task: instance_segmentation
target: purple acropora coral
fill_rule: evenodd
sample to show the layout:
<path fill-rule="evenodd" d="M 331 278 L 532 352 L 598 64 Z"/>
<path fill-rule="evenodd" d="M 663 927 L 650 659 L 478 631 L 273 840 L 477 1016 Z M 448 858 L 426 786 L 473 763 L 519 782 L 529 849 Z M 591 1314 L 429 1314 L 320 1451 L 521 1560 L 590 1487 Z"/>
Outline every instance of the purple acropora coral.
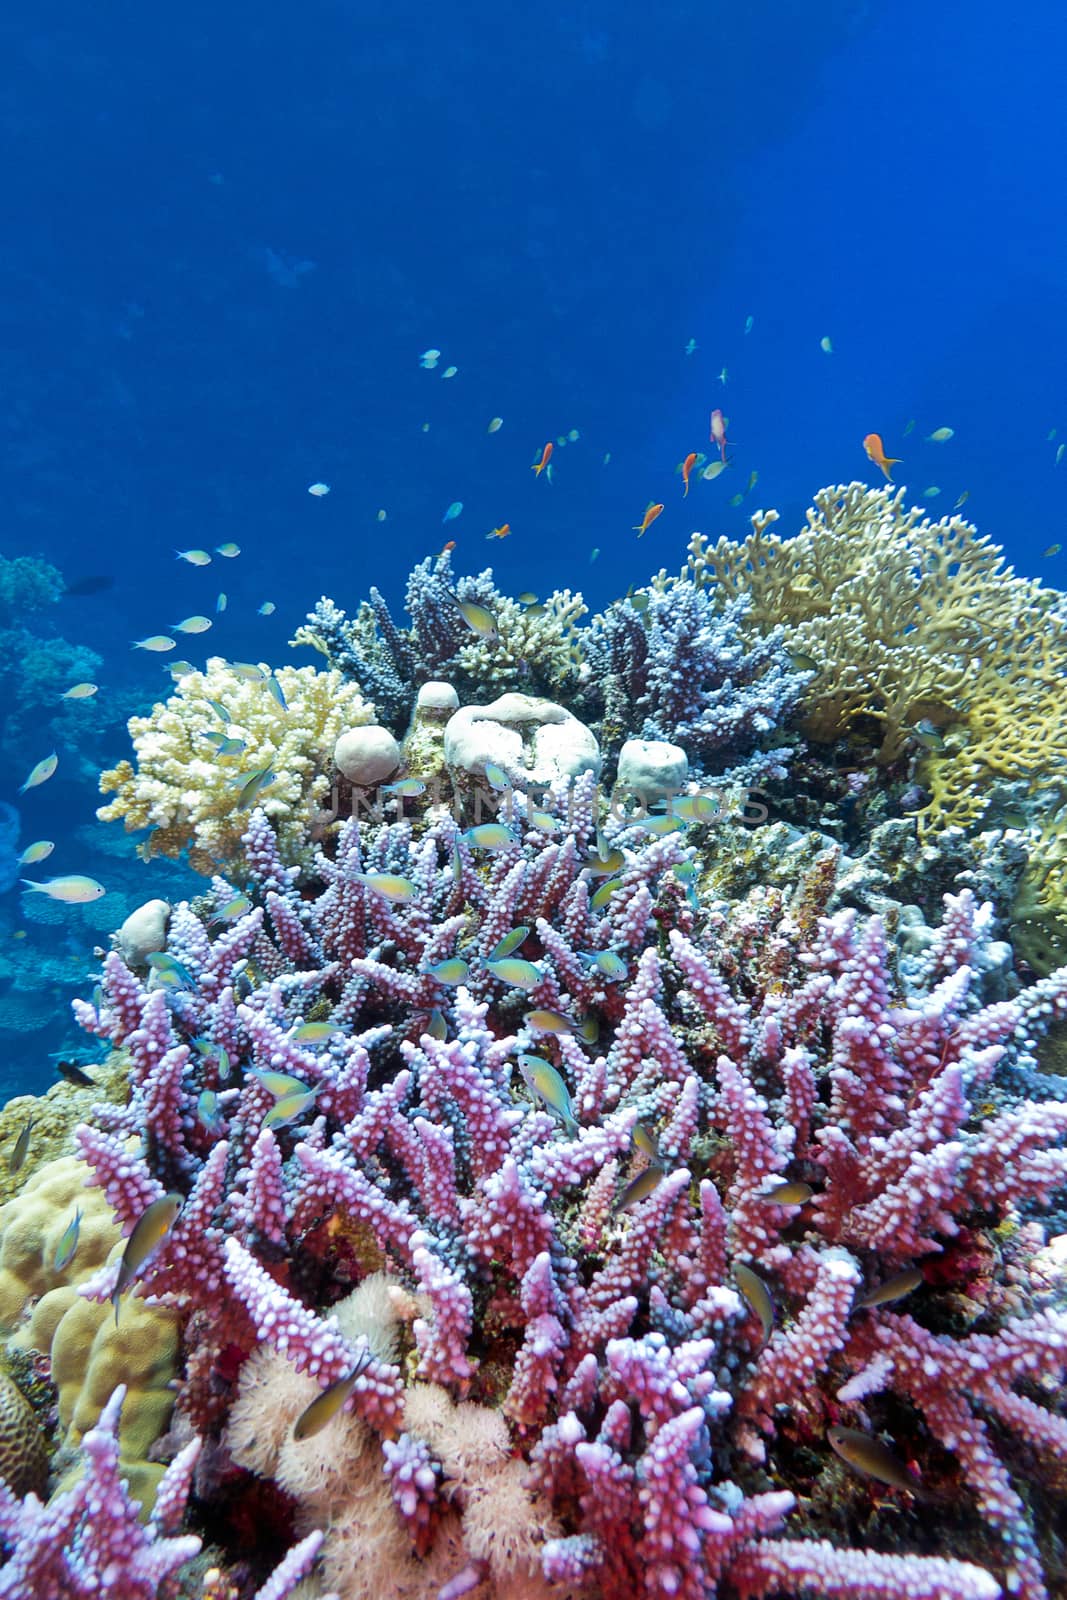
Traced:
<path fill-rule="evenodd" d="M 900 996 L 884 922 L 850 911 L 818 917 L 801 889 L 796 911 L 770 890 L 707 916 L 691 907 L 677 873 L 690 853 L 683 834 L 657 839 L 611 822 L 602 845 L 619 851 L 613 892 L 601 899 L 593 781 L 585 778 L 552 794 L 537 826 L 518 795 L 511 838 L 480 854 L 446 816 L 425 825 L 348 823 L 301 888 L 280 867 L 261 813 L 248 826 L 249 908 L 222 932 L 200 939 L 184 907 L 171 920 L 190 985 L 160 990 L 108 957 L 100 1006 L 75 1003 L 84 1026 L 130 1052 L 132 1105 L 80 1130 L 77 1143 L 127 1231 L 166 1181 L 189 1197 L 134 1291 L 174 1306 L 198 1335 L 178 1393 L 179 1410 L 217 1438 L 229 1404 L 216 1364 L 268 1342 L 322 1386 L 353 1374 L 350 1406 L 383 1444 L 397 1517 L 421 1551 L 433 1544 L 437 1454 L 404 1420 L 411 1369 L 462 1399 L 502 1407 L 533 1492 L 551 1506 L 559 1529 L 541 1546 L 541 1574 L 584 1596 L 846 1595 L 1048 1599 L 1036 1527 L 988 1424 L 1027 1448 L 1035 1481 L 1049 1481 L 1067 1446 L 1054 1387 L 1067 1367 L 1067 1316 L 1027 1289 L 1023 1270 L 993 1293 L 981 1274 L 983 1230 L 1047 1204 L 1067 1177 L 1067 1106 L 1051 1099 L 988 1104 L 997 1075 L 1038 1085 L 1034 1041 L 1067 1015 L 1067 969 L 1007 1000 L 982 997 L 989 919 L 967 891 L 950 899 L 923 978 Z M 852 1549 L 783 1483 L 864 1503 L 869 1491 L 830 1451 L 825 1432 L 840 1423 L 894 1445 L 916 1471 L 915 1487 L 968 1503 L 989 1536 L 984 1561 L 936 1557 L 900 1486 L 897 1550 Z M 415 1299 L 408 1367 L 366 1358 L 329 1313 L 361 1272 L 363 1240 Z M 521 923 L 536 987 L 515 987 L 486 963 L 500 937 Z M 307 1088 L 290 1114 L 270 1086 L 284 1072 Z M 126 1142 L 151 1101 L 156 1127 L 143 1156 Z M 405 887 L 393 900 L 374 889 L 373 872 L 399 875 Z M 589 956 L 610 949 L 626 969 L 609 979 Z M 106 1267 L 82 1291 L 105 1299 L 115 1274 Z M 217 1095 L 217 1128 L 196 1110 L 205 1088 Z M 434 976 L 447 957 L 465 962 L 462 983 Z M 982 1308 L 978 1329 L 959 1325 L 964 1304 Z M 235 890 L 219 878 L 210 892 L 220 906 Z"/>
<path fill-rule="evenodd" d="M 651 588 L 641 593 L 641 610 L 622 600 L 594 619 L 585 634 L 585 653 L 590 666 L 590 698 L 603 706 L 603 729 L 633 729 L 645 739 L 674 742 L 686 750 L 694 776 L 728 775 L 752 782 L 784 770 L 792 750 L 780 737 L 808 677 L 791 663 L 780 630 L 772 630 L 758 640 L 744 638 L 741 627 L 749 602 L 743 595 L 720 606 L 708 589 L 680 579 L 668 589 Z"/>

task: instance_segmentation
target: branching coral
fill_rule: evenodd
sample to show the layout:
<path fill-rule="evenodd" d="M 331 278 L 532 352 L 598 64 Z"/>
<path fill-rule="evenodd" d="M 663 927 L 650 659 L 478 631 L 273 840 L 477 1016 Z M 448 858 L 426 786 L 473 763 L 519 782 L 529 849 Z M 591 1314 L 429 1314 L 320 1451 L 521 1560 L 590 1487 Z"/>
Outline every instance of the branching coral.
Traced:
<path fill-rule="evenodd" d="M 742 594 L 720 607 L 701 586 L 682 578 L 641 595 L 645 603 L 639 612 L 628 602 L 619 602 L 594 619 L 584 638 L 589 671 L 586 699 L 602 713 L 602 728 L 609 750 L 616 751 L 624 732 L 637 731 L 645 738 L 679 743 L 686 751 L 695 774 L 718 775 L 772 743 L 784 727 L 807 679 L 789 661 L 779 628 L 759 635 L 743 628 L 750 601 Z M 781 744 L 765 758 L 766 770 L 781 769 L 790 752 Z"/>
<path fill-rule="evenodd" d="M 298 895 L 261 813 L 243 842 L 254 906 L 213 940 L 187 906 L 176 908 L 167 937 L 193 986 L 147 990 L 114 954 L 106 961 L 101 1005 L 77 1007 L 84 1026 L 128 1051 L 133 1102 L 77 1139 L 126 1232 L 166 1181 L 189 1193 L 177 1225 L 144 1270 L 137 1292 L 175 1307 L 186 1322 L 191 1346 L 178 1407 L 201 1429 L 221 1430 L 232 1398 L 216 1366 L 268 1345 L 320 1388 L 351 1373 L 353 1423 L 298 1453 L 273 1429 L 286 1486 L 304 1497 L 329 1480 L 327 1560 L 344 1597 L 360 1595 L 368 1543 L 415 1582 L 405 1551 L 421 1550 L 432 1595 L 443 1567 L 461 1587 L 487 1577 L 500 1544 L 439 1500 L 450 1440 L 416 1419 L 421 1376 L 507 1421 L 530 1476 L 511 1485 L 514 1518 L 530 1527 L 514 1578 L 495 1577 L 486 1592 L 502 1600 L 548 1578 L 583 1594 L 711 1596 L 869 1583 L 892 1600 L 950 1592 L 992 1598 L 996 1578 L 966 1562 L 928 1558 L 929 1542 L 905 1515 L 901 1555 L 775 1537 L 803 1483 L 811 1533 L 840 1533 L 811 1511 L 811 1478 L 840 1472 L 822 1437 L 833 1423 L 889 1434 L 925 1477 L 978 1509 L 997 1537 L 991 1565 L 1025 1600 L 1046 1600 L 1036 1529 L 983 1420 L 988 1412 L 1046 1461 L 1067 1448 L 1053 1393 L 1027 1391 L 1026 1375 L 1041 1366 L 1052 1383 L 1067 1364 L 1067 1321 L 1027 1293 L 1023 1253 L 1012 1283 L 990 1281 L 985 1226 L 1046 1202 L 1067 1176 L 1067 1117 L 1059 1102 L 995 1101 L 994 1075 L 1036 1076 L 1032 1041 L 1067 1012 L 1067 972 L 1010 1001 L 982 1002 L 990 917 L 965 893 L 948 905 L 905 998 L 891 988 L 892 952 L 880 919 L 812 911 L 831 884 L 754 892 L 730 910 L 694 914 L 675 875 L 686 845 L 608 818 L 602 825 L 621 856 L 618 890 L 597 914 L 584 873 L 597 822 L 591 779 L 549 798 L 559 838 L 517 825 L 518 838 L 479 869 L 451 820 L 344 828 L 312 899 Z M 383 1261 L 398 1279 L 407 1350 L 361 1357 L 360 1336 L 331 1314 L 334 1299 Z M 373 1495 L 355 1490 L 351 1541 L 336 1534 L 336 1451 L 349 1436 L 375 1466 Z M 535 931 L 536 986 L 516 992 L 484 960 L 516 921 Z M 520 1090 L 516 1054 L 535 1050 L 569 1086 L 575 1127 Z M 265 1072 L 286 1071 L 314 1090 L 314 1100 L 272 1129 Z M 920 1263 L 907 1312 L 859 1297 Z M 742 1269 L 758 1273 L 777 1306 L 771 1339 L 749 1307 Z M 390 905 L 355 874 L 400 872 L 412 895 Z M 608 982 L 579 956 L 602 948 L 621 952 L 627 976 Z M 957 1554 L 975 1555 L 974 1526 L 958 1509 L 950 1523 Z M 154 1131 L 145 1158 L 130 1157 L 119 1135 L 144 1123 Z M 218 1095 L 218 1127 L 210 1133 L 193 1111 L 204 1088 Z M 435 965 L 461 954 L 467 982 L 451 988 Z M 115 1284 L 108 1266 L 83 1291 L 105 1301 Z M 626 1198 L 652 1144 L 659 1168 Z M 287 1408 L 293 1416 L 315 1391 L 308 1383 Z M 780 1197 L 786 1179 L 811 1190 Z"/>
<path fill-rule="evenodd" d="M 848 735 L 876 746 L 878 762 L 891 763 L 910 746 L 921 757 L 917 775 L 929 794 L 918 821 L 926 840 L 949 826 L 970 827 L 985 813 L 998 782 L 1047 799 L 1035 820 L 1042 831 L 1022 893 L 1016 920 L 1027 927 L 1027 949 L 1042 971 L 1067 950 L 1067 924 L 1061 911 L 1067 887 L 1067 858 L 1055 809 L 1067 796 L 1067 619 L 1055 593 L 1014 574 L 999 547 L 957 516 L 933 521 L 904 504 L 904 491 L 853 484 L 819 492 L 805 529 L 787 541 L 770 532 L 776 513 L 753 517 L 753 534 L 738 545 L 722 537 L 715 545 L 694 534 L 683 578 L 752 600 L 743 628 L 761 632 L 781 626 L 790 649 L 813 661 L 815 673 L 801 698 L 802 728 L 814 740 L 829 741 Z M 921 750 L 911 731 L 924 718 L 948 732 L 944 744 Z"/>
<path fill-rule="evenodd" d="M 291 643 L 321 649 L 331 663 L 373 696 L 380 711 L 400 732 L 422 682 L 444 677 L 465 693 L 481 694 L 510 689 L 557 698 L 566 687 L 576 687 L 581 660 L 577 622 L 586 610 L 582 597 L 567 590 L 555 592 L 535 611 L 505 597 L 494 587 L 491 568 L 473 577 L 453 576 L 450 551 L 416 565 L 408 580 L 405 600 L 412 627 L 399 629 L 382 594 L 375 587 L 351 620 L 331 600 L 321 599 Z M 496 636 L 487 640 L 473 633 L 453 597 L 485 607 L 494 617 Z"/>
<path fill-rule="evenodd" d="M 813 657 L 817 672 L 804 694 L 803 726 L 813 739 L 830 740 L 849 733 L 858 718 L 877 725 L 878 760 L 889 763 L 900 753 L 915 722 L 927 716 L 940 725 L 956 722 L 984 701 L 999 682 L 1028 694 L 1054 676 L 1067 632 L 1061 623 L 1050 632 L 1050 596 L 1038 583 L 1015 577 L 998 547 L 957 516 L 932 522 L 917 508 L 904 507 L 904 490 L 874 489 L 855 483 L 817 493 L 804 530 L 789 540 L 767 531 L 778 517 L 772 512 L 753 518 L 754 533 L 739 545 L 723 537 L 714 545 L 694 534 L 684 575 L 699 584 L 714 584 L 728 599 L 744 593 L 752 599 L 744 628 L 762 632 L 781 625 L 790 649 Z M 980 762 L 981 723 L 976 721 L 968 752 Z M 943 809 L 933 820 L 940 826 L 953 819 Z"/>
<path fill-rule="evenodd" d="M 136 752 L 136 767 L 127 760 L 100 776 L 101 791 L 116 797 L 97 812 L 102 820 L 122 819 L 128 831 L 152 827 L 151 852 L 176 857 L 188 846 L 191 865 L 209 874 L 217 861 L 232 862 L 239 854 L 241 837 L 247 823 L 247 805 L 241 806 L 241 779 L 269 768 L 274 780 L 256 797 L 276 827 L 283 852 L 292 862 L 308 859 L 310 848 L 306 834 L 309 814 L 330 792 L 333 745 L 342 730 L 374 721 L 374 708 L 364 700 L 357 685 L 344 681 L 340 671 L 282 667 L 273 676 L 285 699 L 282 704 L 267 687 L 269 670 L 243 674 L 220 658 L 210 658 L 205 670 L 184 674 L 168 701 L 156 705 L 149 716 L 131 718 L 129 728 Z M 221 757 L 206 735 L 223 736 L 240 747 L 233 755 Z M 224 707 L 225 722 L 211 702 Z"/>

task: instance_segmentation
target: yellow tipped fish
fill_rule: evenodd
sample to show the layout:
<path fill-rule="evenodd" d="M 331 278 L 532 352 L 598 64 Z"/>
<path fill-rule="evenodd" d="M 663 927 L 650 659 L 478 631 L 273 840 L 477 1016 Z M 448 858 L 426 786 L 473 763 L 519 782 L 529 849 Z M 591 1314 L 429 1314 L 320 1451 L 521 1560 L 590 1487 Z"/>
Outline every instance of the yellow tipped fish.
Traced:
<path fill-rule="evenodd" d="M 578 1129 L 568 1088 L 558 1071 L 548 1062 L 542 1058 L 524 1053 L 519 1055 L 519 1069 L 525 1083 L 563 1123 L 569 1133 L 576 1133 Z"/>
<path fill-rule="evenodd" d="M 786 1206 L 803 1205 L 813 1197 L 814 1191 L 807 1183 L 786 1181 L 777 1184 L 770 1189 L 761 1193 L 758 1197 L 764 1202 Z"/>
<path fill-rule="evenodd" d="M 867 1290 L 855 1300 L 857 1308 L 869 1308 L 893 1302 L 910 1294 L 925 1281 L 921 1269 L 911 1268 L 898 1273 L 881 1284 Z"/>
<path fill-rule="evenodd" d="M 654 1192 L 665 1176 L 664 1169 L 656 1165 L 650 1165 L 635 1177 L 622 1191 L 614 1203 L 613 1210 L 620 1213 L 634 1207 Z"/>
<path fill-rule="evenodd" d="M 720 804 L 718 798 L 712 795 L 698 794 L 682 796 L 671 801 L 671 811 L 673 815 L 686 821 L 705 821 L 720 815 Z"/>
<path fill-rule="evenodd" d="M 297 1093 L 293 1093 L 279 1098 L 263 1119 L 263 1127 L 272 1129 L 286 1125 L 299 1117 L 312 1106 L 320 1091 L 320 1086 Z"/>
<path fill-rule="evenodd" d="M 142 1213 L 128 1239 L 121 1261 L 112 1297 L 117 1325 L 119 1317 L 121 1296 L 140 1274 L 158 1247 L 169 1234 L 182 1207 L 183 1198 L 180 1194 L 170 1192 L 150 1203 Z"/>
<path fill-rule="evenodd" d="M 465 982 L 469 974 L 469 964 L 460 957 L 453 957 L 422 967 L 421 971 L 439 983 L 448 986 L 456 986 Z"/>
<path fill-rule="evenodd" d="M 325 1020 L 304 1022 L 294 1029 L 290 1036 L 294 1040 L 301 1043 L 322 1043 L 345 1031 L 338 1025 Z"/>
<path fill-rule="evenodd" d="M 310 1085 L 295 1076 L 276 1070 L 255 1068 L 248 1074 L 259 1081 L 277 1101 L 290 1096 L 307 1093 Z"/>
<path fill-rule="evenodd" d="M 76 1253 L 79 1237 L 82 1212 L 78 1207 L 74 1215 L 57 1244 L 53 1260 L 53 1268 L 58 1273 L 63 1271 L 70 1263 Z"/>
<path fill-rule="evenodd" d="M 51 899 L 68 904 L 81 904 L 90 903 L 102 897 L 106 892 L 105 887 L 92 878 L 82 875 L 67 875 L 40 882 L 22 879 L 21 882 L 30 890 L 47 895 Z"/>
<path fill-rule="evenodd" d="M 462 600 L 456 595 L 449 591 L 461 614 L 470 629 L 481 638 L 493 641 L 498 637 L 496 620 L 492 612 L 485 607 L 475 602 Z"/>
<path fill-rule="evenodd" d="M 359 1377 L 369 1363 L 369 1350 L 364 1350 L 351 1373 L 333 1382 L 312 1401 L 298 1417 L 293 1428 L 293 1437 L 297 1442 L 313 1437 L 339 1415 L 354 1389 Z"/>
<path fill-rule="evenodd" d="M 655 1136 L 644 1123 L 638 1122 L 634 1127 L 631 1136 L 634 1147 L 646 1156 L 654 1164 L 662 1166 L 663 1162 Z"/>
<path fill-rule="evenodd" d="M 91 698 L 98 692 L 98 685 L 90 682 L 80 682 L 63 692 L 60 698 L 64 700 L 79 700 Z"/>
<path fill-rule="evenodd" d="M 515 928 L 503 937 L 490 953 L 488 959 L 490 963 L 502 961 L 519 949 L 529 935 L 530 929 L 526 926 L 520 926 Z"/>
<path fill-rule="evenodd" d="M 30 1116 L 23 1126 L 8 1157 L 8 1166 L 10 1173 L 15 1174 L 22 1168 L 27 1156 L 32 1132 L 36 1119 Z"/>
<path fill-rule="evenodd" d="M 23 793 L 44 783 L 55 773 L 58 765 L 58 755 L 53 751 L 50 755 L 44 758 L 35 765 L 19 789 L 19 794 Z"/>
<path fill-rule="evenodd" d="M 513 987 L 526 991 L 533 990 L 542 979 L 544 975 L 536 965 L 524 959 L 513 957 L 505 957 L 487 961 L 486 970 L 495 978 Z"/>
<path fill-rule="evenodd" d="M 413 900 L 416 894 L 416 885 L 409 879 L 392 874 L 378 872 L 352 874 L 354 881 L 360 882 L 368 889 L 393 904 L 406 904 Z"/>
<path fill-rule="evenodd" d="M 585 861 L 583 869 L 591 877 L 611 877 L 617 874 L 625 864 L 625 858 L 621 850 L 613 848 L 604 855 L 595 855 L 590 857 Z"/>
<path fill-rule="evenodd" d="M 18 858 L 18 866 L 28 866 L 36 864 L 45 859 L 51 854 L 55 847 L 53 841 L 45 840 L 40 840 L 29 845 Z"/>
<path fill-rule="evenodd" d="M 556 1011 L 542 1008 L 526 1013 L 523 1020 L 526 1025 L 538 1031 L 556 1034 L 567 1034 L 575 1032 L 575 1025 L 571 1019 Z"/>
<path fill-rule="evenodd" d="M 622 886 L 621 878 L 613 878 L 602 883 L 591 898 L 591 907 L 596 910 L 602 910 L 609 902 L 612 897 Z"/>
<path fill-rule="evenodd" d="M 464 835 L 467 842 L 477 848 L 492 851 L 506 848 L 516 842 L 514 834 L 505 825 L 498 823 L 486 823 L 467 829 Z"/>
<path fill-rule="evenodd" d="M 826 1439 L 839 1457 L 855 1470 L 892 1487 L 905 1490 L 922 1499 L 929 1498 L 921 1485 L 911 1477 L 904 1465 L 885 1444 L 871 1435 L 849 1427 L 833 1426 L 827 1430 Z"/>
<path fill-rule="evenodd" d="M 749 1267 L 742 1263 L 735 1263 L 733 1270 L 735 1279 L 744 1298 L 760 1320 L 764 1342 L 770 1337 L 774 1324 L 774 1304 L 770 1292 L 762 1279 Z"/>

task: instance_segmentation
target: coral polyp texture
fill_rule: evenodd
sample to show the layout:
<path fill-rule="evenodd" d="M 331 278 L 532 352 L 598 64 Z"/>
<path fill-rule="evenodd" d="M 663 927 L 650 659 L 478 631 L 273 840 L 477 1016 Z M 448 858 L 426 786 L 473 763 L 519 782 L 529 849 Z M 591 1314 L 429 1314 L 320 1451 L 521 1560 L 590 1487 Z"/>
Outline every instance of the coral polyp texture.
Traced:
<path fill-rule="evenodd" d="M 733 788 L 757 780 L 787 810 L 795 762 L 831 796 L 839 774 L 817 745 L 868 717 L 881 758 L 870 767 L 899 845 L 895 862 L 855 824 L 854 856 L 828 835 L 702 805 L 694 784 L 661 816 L 608 796 L 591 772 L 527 789 L 519 768 L 485 791 L 499 815 L 478 823 L 480 768 L 319 829 L 300 811 L 333 734 L 331 695 L 355 724 L 368 694 L 401 727 L 419 685 L 448 672 L 475 705 L 509 683 L 478 664 L 493 641 L 458 633 L 439 558 L 413 575 L 406 635 L 372 596 L 374 631 L 320 605 L 311 629 L 337 662 L 329 674 L 278 675 L 292 718 L 254 747 L 260 764 L 289 736 L 316 749 L 291 798 L 236 811 L 220 767 L 205 757 L 218 814 L 182 812 L 185 840 L 213 857 L 203 897 L 171 907 L 163 952 L 108 952 L 94 999 L 74 1002 L 80 1027 L 126 1066 L 128 1102 L 97 1105 L 72 1134 L 72 1152 L 123 1239 L 164 1217 L 131 1279 L 118 1248 L 97 1251 L 68 1294 L 120 1324 L 143 1304 L 178 1333 L 177 1360 L 141 1495 L 148 1521 L 121 1482 L 120 1388 L 84 1387 L 59 1489 L 48 1504 L 0 1490 L 0 1594 L 92 1594 L 101 1570 L 129 1569 L 126 1594 L 216 1596 L 423 1600 L 722 1600 L 862 1596 L 888 1600 L 1053 1600 L 1067 1581 L 1055 1520 L 1067 1457 L 1067 1252 L 1054 1230 L 1067 1181 L 1067 1098 L 1050 1063 L 1067 1027 L 1067 966 L 1036 978 L 1004 939 L 1015 880 L 957 829 L 942 849 L 894 806 L 925 756 L 907 737 L 966 655 L 992 659 L 981 597 L 998 586 L 1024 608 L 1044 603 L 960 523 L 933 532 L 890 494 L 827 490 L 798 550 L 714 552 L 722 593 L 700 546 L 682 583 L 659 576 L 641 606 L 618 603 L 557 656 L 539 657 L 560 701 L 596 724 L 610 767 L 621 738 L 678 739 L 693 772 Z M 886 570 L 940 595 L 953 614 L 906 642 L 878 700 L 873 641 L 860 701 L 823 703 L 808 658 L 828 651 L 840 584 L 842 637 L 858 639 L 863 560 L 851 531 L 881 527 Z M 155 715 L 163 738 L 194 737 L 226 708 L 229 728 L 274 725 L 264 684 L 213 663 Z M 11 1240 L 23 1350 L 55 1277 Z M 779 610 L 794 589 L 821 629 L 799 644 Z M 487 575 L 453 586 L 464 602 L 503 609 Z M 816 607 L 807 562 L 838 574 Z M 204 1533 L 212 1548 L 180 1577 Z"/>
<path fill-rule="evenodd" d="M 355 685 L 343 682 L 338 672 L 284 666 L 274 673 L 249 663 L 245 670 L 213 657 L 204 670 L 184 674 L 167 700 L 156 705 L 149 716 L 130 718 L 129 729 L 136 755 L 136 768 L 126 760 L 100 777 L 101 792 L 116 796 L 97 813 L 102 820 L 122 819 L 128 831 L 151 829 L 150 851 L 175 857 L 188 847 L 190 864 L 204 872 L 233 857 L 248 817 L 247 784 L 265 774 L 260 801 L 275 823 L 284 848 L 296 857 L 306 850 L 308 817 L 329 795 L 334 744 L 343 730 L 374 721 L 374 713 Z"/>

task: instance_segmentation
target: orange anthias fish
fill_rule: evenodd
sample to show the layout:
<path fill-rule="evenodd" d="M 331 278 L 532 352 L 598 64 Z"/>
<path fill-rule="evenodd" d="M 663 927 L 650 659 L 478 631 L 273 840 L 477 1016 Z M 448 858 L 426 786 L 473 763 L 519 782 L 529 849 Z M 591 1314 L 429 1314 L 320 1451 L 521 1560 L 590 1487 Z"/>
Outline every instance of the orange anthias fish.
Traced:
<path fill-rule="evenodd" d="M 665 509 L 662 503 L 649 505 L 644 513 L 642 523 L 634 526 L 634 531 L 638 533 L 639 537 L 643 536 L 651 524 Z"/>
<path fill-rule="evenodd" d="M 690 452 L 685 459 L 682 465 L 681 473 L 684 486 L 684 492 L 683 497 L 687 497 L 689 490 L 689 484 L 690 474 L 697 461 L 697 454 L 694 452 Z"/>
<path fill-rule="evenodd" d="M 863 446 L 869 459 L 878 465 L 883 472 L 887 480 L 892 481 L 891 466 L 899 463 L 901 458 L 890 458 L 885 455 L 882 438 L 878 433 L 870 433 L 863 438 Z"/>
<path fill-rule="evenodd" d="M 726 436 L 726 423 L 721 409 L 717 408 L 712 410 L 710 418 L 710 441 L 719 448 L 722 461 L 726 462 L 726 451 L 728 443 Z"/>
<path fill-rule="evenodd" d="M 456 548 L 456 540 L 448 540 L 442 547 L 439 556 L 443 556 L 449 553 Z"/>
<path fill-rule="evenodd" d="M 490 531 L 486 536 L 487 539 L 503 539 L 510 535 L 511 531 L 510 526 L 507 522 Z"/>
<path fill-rule="evenodd" d="M 533 464 L 532 469 L 538 477 L 539 477 L 549 462 L 553 451 L 553 443 L 550 441 L 545 444 L 541 458 L 539 462 Z"/>

